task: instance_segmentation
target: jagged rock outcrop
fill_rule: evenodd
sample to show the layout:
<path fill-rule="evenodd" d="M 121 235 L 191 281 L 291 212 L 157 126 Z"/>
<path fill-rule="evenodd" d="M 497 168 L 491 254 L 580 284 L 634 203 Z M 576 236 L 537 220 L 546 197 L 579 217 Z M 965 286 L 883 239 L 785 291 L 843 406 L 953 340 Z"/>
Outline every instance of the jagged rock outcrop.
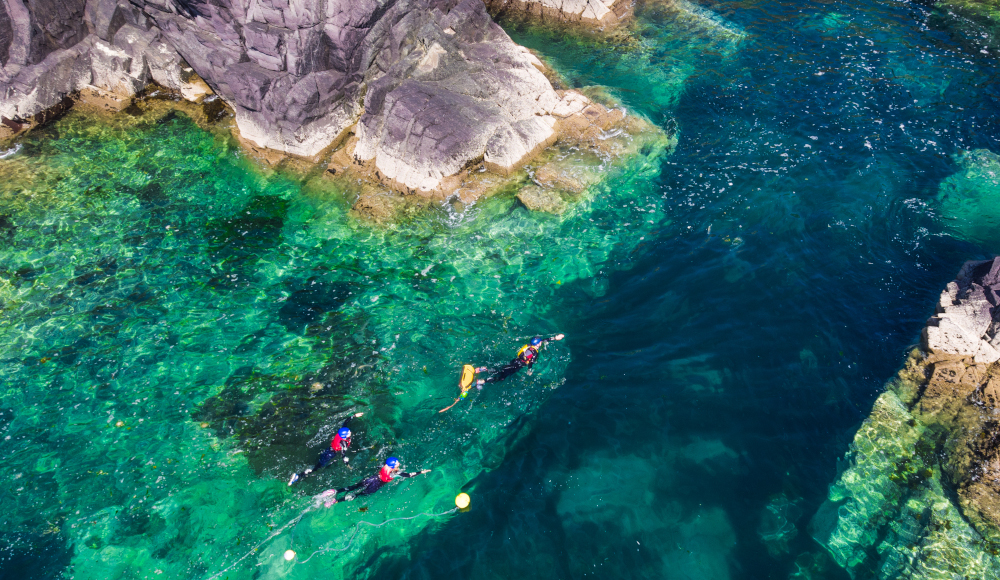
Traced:
<path fill-rule="evenodd" d="M 1000 258 L 966 263 L 955 281 L 949 283 L 923 335 L 922 348 L 913 350 L 904 368 L 875 403 L 871 414 L 856 434 L 844 472 L 830 488 L 829 499 L 813 518 L 810 532 L 853 577 L 936 579 L 953 578 L 996 578 L 1000 570 L 1000 428 L 1000 369 L 995 342 L 997 307 L 1000 303 Z"/>
<path fill-rule="evenodd" d="M 1000 257 L 991 260 L 966 262 L 958 276 L 942 294 L 937 314 L 929 321 L 924 340 L 926 377 L 915 405 L 916 412 L 925 424 L 938 426 L 947 433 L 945 470 L 957 488 L 963 510 L 982 532 L 990 534 L 1000 541 L 1000 361 L 1000 337 L 996 337 L 1000 327 L 1000 261 Z M 947 325 L 951 332 L 941 330 Z"/>
<path fill-rule="evenodd" d="M 374 178 L 402 192 L 423 193 L 438 191 L 446 178 L 478 163 L 499 175 L 511 172 L 557 139 L 559 122 L 580 113 L 592 103 L 577 93 L 558 94 L 542 72 L 543 66 L 528 50 L 518 46 L 489 18 L 482 0 L 302 0 L 294 3 L 286 0 L 35 0 L 3 0 L 4 11 L 0 21 L 0 54 L 7 54 L 0 82 L 0 115 L 11 133 L 44 119 L 45 112 L 70 96 L 89 95 L 111 108 L 120 107 L 151 81 L 197 100 L 214 90 L 233 110 L 240 138 L 251 146 L 319 161 L 320 154 L 353 132 L 353 161 L 371 166 Z"/>
<path fill-rule="evenodd" d="M 966 263 L 955 281 L 949 283 L 942 293 L 934 316 L 930 318 L 922 336 L 923 347 L 929 352 L 969 356 L 978 363 L 992 363 L 1000 359 L 1000 321 L 994 319 L 994 310 L 1000 302 L 1000 261 Z M 1000 310 L 996 317 L 1000 319 Z"/>
<path fill-rule="evenodd" d="M 0 7 L 0 31 L 5 17 L 13 30 L 8 43 L 1 31 L 0 38 L 0 139 L 42 122 L 69 106 L 71 99 L 80 99 L 112 109 L 123 108 L 135 94 L 152 81 L 193 98 L 212 92 L 197 77 L 181 57 L 136 7 L 126 3 L 117 4 L 114 0 L 71 0 L 64 2 L 44 0 L 25 4 L 22 0 L 4 0 Z"/>

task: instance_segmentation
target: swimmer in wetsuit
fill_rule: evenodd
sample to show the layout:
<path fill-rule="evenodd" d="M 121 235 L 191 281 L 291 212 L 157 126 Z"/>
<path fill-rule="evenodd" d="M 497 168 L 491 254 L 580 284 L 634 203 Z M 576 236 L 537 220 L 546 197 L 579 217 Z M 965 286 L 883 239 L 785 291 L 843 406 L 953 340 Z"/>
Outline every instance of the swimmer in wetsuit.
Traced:
<path fill-rule="evenodd" d="M 332 439 L 330 449 L 325 450 L 320 456 L 316 465 L 312 468 L 299 473 L 293 474 L 288 484 L 290 486 L 328 465 L 333 459 L 339 453 L 345 463 L 349 462 L 349 458 L 345 455 L 351 443 L 352 434 L 348 426 L 354 418 L 360 417 L 364 414 L 360 412 L 353 415 L 348 416 L 340 428 Z"/>
<path fill-rule="evenodd" d="M 529 344 L 523 346 L 518 352 L 517 357 L 485 379 L 481 379 L 477 381 L 477 388 L 481 389 L 483 384 L 499 382 L 505 379 L 519 370 L 524 367 L 528 367 L 528 375 L 532 372 L 531 367 L 536 362 L 542 348 L 548 343 L 552 341 L 558 341 L 564 338 L 565 334 L 558 334 L 550 338 L 544 339 L 538 336 L 533 337 Z M 475 370 L 481 372 L 486 371 L 487 367 L 480 367 Z"/>
<path fill-rule="evenodd" d="M 430 469 L 424 469 L 417 472 L 402 472 L 399 460 L 394 457 L 389 457 L 377 475 L 370 476 L 351 486 L 327 490 L 319 496 L 324 501 L 327 508 L 338 502 L 336 495 L 343 492 L 351 492 L 357 490 L 355 494 L 347 493 L 340 501 L 349 501 L 357 497 L 374 493 L 387 483 L 397 478 L 407 478 L 430 472 Z"/>

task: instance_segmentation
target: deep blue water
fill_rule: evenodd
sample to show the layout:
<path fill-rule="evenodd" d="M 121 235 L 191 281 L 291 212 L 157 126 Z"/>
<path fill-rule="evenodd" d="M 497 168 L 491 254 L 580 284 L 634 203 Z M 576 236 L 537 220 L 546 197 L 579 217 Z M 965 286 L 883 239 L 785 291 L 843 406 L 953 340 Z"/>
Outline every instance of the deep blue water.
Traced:
<path fill-rule="evenodd" d="M 690 228 L 651 243 L 628 270 L 611 275 L 608 294 L 597 303 L 568 287 L 564 320 L 574 352 L 566 386 L 540 409 L 538 423 L 498 469 L 481 477 L 476 489 L 488 505 L 473 518 L 459 519 L 418 540 L 415 561 L 397 561 L 386 572 L 408 578 L 469 577 L 576 577 L 589 568 L 603 578 L 785 578 L 796 570 L 796 556 L 821 551 L 806 530 L 859 423 L 914 344 L 941 290 L 965 260 L 991 256 L 1000 246 L 970 244 L 946 229 L 933 210 L 938 183 L 958 170 L 950 157 L 963 149 L 998 149 L 997 63 L 928 24 L 929 10 L 910 2 L 759 2 L 716 2 L 708 7 L 745 29 L 747 36 L 731 59 L 708 54 L 689 81 L 675 112 L 666 113 L 632 90 L 618 92 L 626 102 L 679 127 L 681 139 L 657 181 L 667 215 Z M 657 474 L 649 484 L 657 505 L 677 503 L 676 510 L 620 512 L 634 497 L 626 484 L 605 498 L 607 512 L 594 523 L 567 521 L 557 510 L 563 491 L 549 482 L 610 476 L 586 467 L 592 457 L 640 457 L 640 463 L 622 462 L 623 478 L 643 479 L 634 467 L 643 465 Z M 644 548 L 667 517 L 678 527 L 719 507 L 732 525 L 734 543 L 727 551 L 697 535 L 677 534 L 677 551 L 702 550 L 725 562 L 725 573 L 692 565 L 663 569 L 664 551 Z M 799 531 L 784 553 L 770 556 L 760 536 L 761 515 L 774 496 L 783 495 L 798 502 L 792 518 Z M 671 456 L 698 440 L 720 441 L 735 454 L 699 462 Z M 553 37 L 514 28 L 514 39 L 557 56 L 566 47 Z M 607 71 L 580 68 L 574 77 L 580 85 L 607 82 Z M 846 578 L 836 566 L 828 565 L 812 577 Z M 719 384 L 711 386 L 704 373 L 718 373 Z M 737 248 L 723 240 L 737 236 L 744 240 Z"/>
<path fill-rule="evenodd" d="M 643 5 L 634 45 L 592 41 L 504 22 L 514 39 L 542 53 L 574 88 L 601 83 L 628 106 L 679 136 L 656 178 L 617 175 L 601 201 L 568 218 L 529 215 L 507 196 L 457 217 L 445 211 L 388 233 L 351 223 L 342 198 L 317 193 L 291 178 L 257 174 L 226 143 L 173 116 L 149 127 L 97 129 L 74 116 L 36 134 L 0 170 L 29 159 L 36 207 L 19 191 L 0 189 L 6 215 L 3 300 L 8 344 L 4 345 L 1 453 L 7 463 L 0 577 L 157 577 L 161 567 L 189 578 L 208 578 L 232 564 L 232 578 L 338 575 L 380 578 L 668 578 L 676 579 L 847 578 L 809 536 L 808 522 L 826 495 L 855 431 L 912 347 L 940 292 L 964 261 L 1000 252 L 1000 237 L 971 241 L 938 206 L 939 183 L 961 169 L 954 155 L 973 148 L 999 151 L 996 61 L 930 22 L 927 8 L 906 2 L 758 2 L 706 3 L 722 20 Z M 353 478 L 392 451 L 415 465 L 441 465 L 434 475 L 379 493 L 368 511 L 314 512 L 266 545 L 268 550 L 297 549 L 303 568 L 285 568 L 278 557 L 241 567 L 233 562 L 306 507 L 309 495 Z M 533 380 L 521 376 L 441 418 L 436 413 L 454 394 L 438 392 L 460 362 L 503 362 L 522 337 L 557 330 L 568 334 Z M 290 492 L 286 475 L 309 463 L 347 409 L 367 409 L 355 472 L 332 471 Z M 418 527 L 388 527 L 335 555 L 357 519 L 446 510 L 456 485 L 473 494 L 473 508 Z M 268 396 L 276 397 L 272 418 L 240 428 Z M 646 202 L 656 204 L 647 228 L 624 221 Z M 329 378 L 330 385 L 311 397 L 310 383 Z"/>

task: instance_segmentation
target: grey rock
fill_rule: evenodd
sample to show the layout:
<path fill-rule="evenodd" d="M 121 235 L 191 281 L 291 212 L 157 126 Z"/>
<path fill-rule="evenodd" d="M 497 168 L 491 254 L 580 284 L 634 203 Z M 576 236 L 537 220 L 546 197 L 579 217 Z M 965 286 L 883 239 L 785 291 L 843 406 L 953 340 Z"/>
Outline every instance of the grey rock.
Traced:
<path fill-rule="evenodd" d="M 930 318 L 922 334 L 922 345 L 927 352 L 974 357 L 975 362 L 990 363 L 1000 360 L 1000 306 L 1000 257 L 985 261 L 970 261 L 964 265 L 956 280 L 949 283 L 941 294 L 935 315 Z"/>
<path fill-rule="evenodd" d="M 11 19 L 3 2 L 0 2 L 0 68 L 4 67 L 7 63 L 9 59 L 9 51 L 14 33 Z"/>
<path fill-rule="evenodd" d="M 380 179 L 407 192 L 430 192 L 441 186 L 442 179 L 478 162 L 499 173 L 509 172 L 555 140 L 556 120 L 579 111 L 587 104 L 559 97 L 541 71 L 543 65 L 525 49 L 518 46 L 492 21 L 481 0 L 253 0 L 32 0 L 3 0 L 6 18 L 0 18 L 0 51 L 6 46 L 7 58 L 0 81 L 0 117 L 26 119 L 81 89 L 108 91 L 128 98 L 152 80 L 196 100 L 209 89 L 192 88 L 195 73 L 234 109 L 239 136 L 253 145 L 313 159 L 352 130 L 358 137 L 354 154 L 359 163 L 368 163 Z"/>

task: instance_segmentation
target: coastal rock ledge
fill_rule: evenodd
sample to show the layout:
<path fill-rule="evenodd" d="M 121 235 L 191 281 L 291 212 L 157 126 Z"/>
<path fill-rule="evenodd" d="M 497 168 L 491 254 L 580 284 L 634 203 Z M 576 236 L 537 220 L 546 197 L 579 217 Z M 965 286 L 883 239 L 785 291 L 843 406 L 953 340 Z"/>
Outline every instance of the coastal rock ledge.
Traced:
<path fill-rule="evenodd" d="M 483 0 L 252 0 L 2 0 L 0 8 L 0 141 L 24 131 L 80 100 L 95 102 L 106 109 L 121 110 L 149 83 L 156 83 L 192 101 L 221 98 L 233 111 L 238 139 L 265 159 L 291 155 L 316 163 L 323 161 L 350 136 L 350 162 L 364 168 L 373 179 L 394 190 L 433 197 L 449 186 L 445 179 L 475 166 L 505 176 L 554 143 L 573 118 L 605 117 L 613 110 L 572 91 L 556 91 L 543 73 L 545 66 L 528 50 L 514 43 L 489 15 Z M 591 0 L 581 15 L 610 15 L 608 3 Z"/>
<path fill-rule="evenodd" d="M 955 280 L 948 284 L 924 330 L 920 349 L 913 349 L 904 366 L 875 403 L 871 413 L 856 434 L 840 477 L 830 488 L 828 499 L 811 521 L 811 534 L 853 578 L 904 578 L 934 580 L 949 578 L 990 579 L 1000 577 L 1000 320 L 1000 257 L 991 260 L 966 262 Z"/>

